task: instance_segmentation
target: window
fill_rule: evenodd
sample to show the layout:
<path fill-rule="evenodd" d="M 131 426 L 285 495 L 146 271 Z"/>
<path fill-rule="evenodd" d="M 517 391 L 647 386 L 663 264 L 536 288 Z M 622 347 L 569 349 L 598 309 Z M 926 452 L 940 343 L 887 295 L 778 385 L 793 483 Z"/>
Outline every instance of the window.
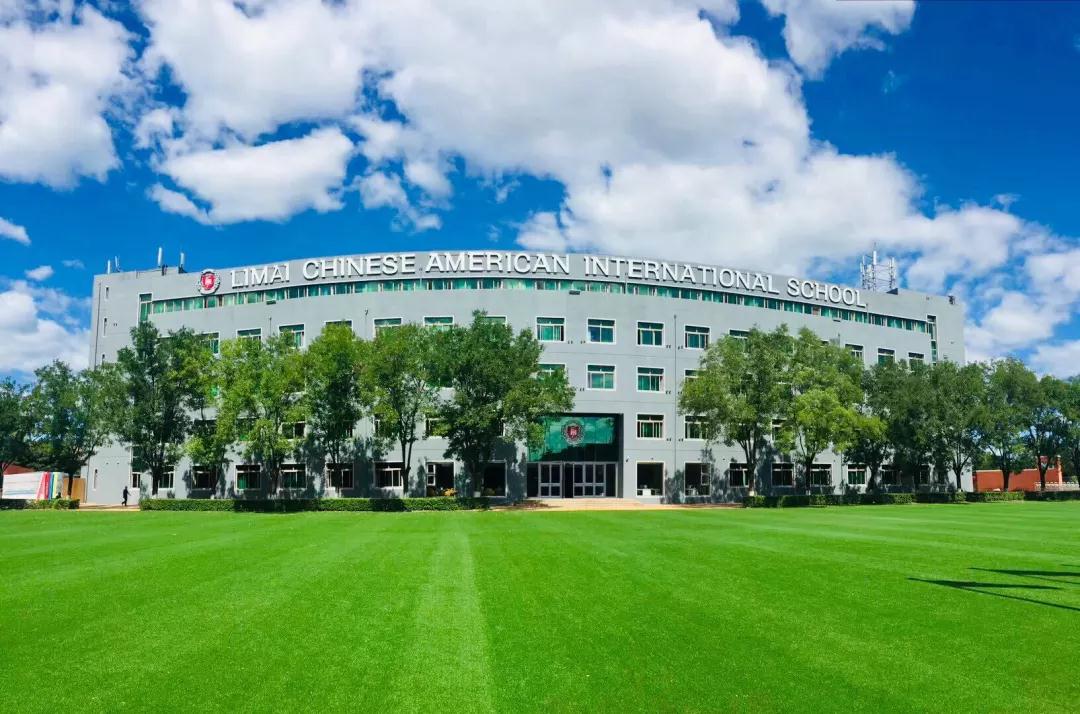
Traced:
<path fill-rule="evenodd" d="M 773 486 L 794 486 L 794 465 L 791 463 L 772 463 L 772 482 Z"/>
<path fill-rule="evenodd" d="M 813 486 L 832 486 L 831 464 L 812 464 L 810 470 L 810 484 Z"/>
<path fill-rule="evenodd" d="M 891 349 L 879 348 L 877 360 L 878 364 L 894 363 L 895 357 L 894 350 Z"/>
<path fill-rule="evenodd" d="M 664 368 L 638 367 L 637 372 L 637 390 L 647 392 L 663 392 Z"/>
<path fill-rule="evenodd" d="M 785 423 L 784 419 L 773 419 L 771 426 L 771 435 L 773 442 L 777 442 L 780 438 L 784 429 Z"/>
<path fill-rule="evenodd" d="M 330 488 L 341 489 L 353 489 L 353 468 L 351 464 L 338 464 L 332 463 L 327 465 Z"/>
<path fill-rule="evenodd" d="M 686 463 L 684 470 L 684 491 L 687 496 L 707 496 L 710 494 L 711 476 L 711 468 L 708 463 Z"/>
<path fill-rule="evenodd" d="M 747 339 L 749 336 L 749 331 L 732 329 L 729 331 L 729 335 L 737 339 Z"/>
<path fill-rule="evenodd" d="M 662 496 L 663 490 L 664 464 L 655 462 L 638 462 L 636 470 L 636 475 L 637 479 L 636 490 L 638 496 Z"/>
<path fill-rule="evenodd" d="M 910 352 L 908 354 L 908 360 L 909 364 L 922 364 L 924 361 L 924 354 L 920 353 Z"/>
<path fill-rule="evenodd" d="M 704 417 L 698 416 L 686 416 L 684 419 L 684 435 L 686 440 L 704 440 L 708 439 L 708 426 Z"/>
<path fill-rule="evenodd" d="M 403 462 L 375 462 L 375 485 L 379 488 L 403 488 Z"/>
<path fill-rule="evenodd" d="M 852 356 L 856 357 L 857 359 L 862 360 L 863 358 L 863 346 L 854 344 L 847 344 L 846 347 Z"/>
<path fill-rule="evenodd" d="M 425 326 L 429 326 L 442 331 L 446 330 L 453 326 L 454 322 L 454 318 L 451 316 L 438 316 L 436 317 L 425 317 L 424 322 Z"/>
<path fill-rule="evenodd" d="M 542 342 L 563 342 L 565 339 L 565 322 L 564 318 L 552 317 L 538 317 L 536 321 L 536 329 L 537 339 Z"/>
<path fill-rule="evenodd" d="M 615 366 L 611 365 L 601 365 L 589 364 L 587 367 L 587 389 L 594 390 L 613 390 L 615 387 Z"/>
<path fill-rule="evenodd" d="M 252 329 L 238 330 L 237 333 L 237 338 L 240 340 L 248 340 L 257 341 L 261 339 L 261 329 L 257 328 Z"/>
<path fill-rule="evenodd" d="M 728 470 L 728 483 L 729 487 L 744 487 L 748 486 L 749 480 L 749 470 L 746 463 L 740 463 L 732 461 Z"/>
<path fill-rule="evenodd" d="M 540 363 L 538 366 L 538 371 L 540 375 L 551 375 L 561 373 L 565 373 L 565 365 L 557 363 Z"/>
<path fill-rule="evenodd" d="M 445 438 L 446 430 L 446 425 L 445 420 L 439 417 L 428 416 L 425 421 L 425 438 Z"/>
<path fill-rule="evenodd" d="M 333 321 L 326 321 L 325 326 L 337 325 L 352 329 L 352 320 L 335 320 Z"/>
<path fill-rule="evenodd" d="M 141 474 L 136 472 L 132 472 L 130 476 L 130 489 L 140 489 L 141 485 Z"/>
<path fill-rule="evenodd" d="M 506 464 L 501 462 L 489 462 L 484 468 L 482 476 L 480 494 L 484 496 L 506 496 Z"/>
<path fill-rule="evenodd" d="M 861 486 L 866 484 L 867 472 L 867 467 L 862 464 L 849 464 L 847 467 L 847 476 L 846 480 L 849 485 L 854 486 Z"/>
<path fill-rule="evenodd" d="M 709 346 L 710 330 L 708 327 L 693 326 L 686 325 L 684 335 L 684 346 L 688 349 L 699 349 L 704 350 Z"/>
<path fill-rule="evenodd" d="M 196 465 L 192 467 L 192 489 L 206 490 L 213 489 L 217 481 L 215 469 L 205 466 Z"/>
<path fill-rule="evenodd" d="M 374 333 L 377 338 L 381 331 L 387 329 L 402 325 L 402 318 L 380 318 L 374 320 Z"/>
<path fill-rule="evenodd" d="M 684 380 L 687 381 L 691 380 L 696 379 L 699 375 L 700 370 L 696 369 L 686 369 L 684 372 Z"/>
<path fill-rule="evenodd" d="M 287 423 L 282 424 L 282 434 L 288 438 L 297 439 L 301 439 L 305 436 L 306 426 L 306 422 L 302 421 L 297 422 Z"/>
<path fill-rule="evenodd" d="M 200 336 L 209 349 L 211 353 L 215 355 L 219 354 L 220 346 L 220 340 L 219 333 L 215 332 L 211 333 L 204 333 Z"/>
<path fill-rule="evenodd" d="M 664 416 L 656 414 L 639 414 L 637 417 L 637 438 L 642 439 L 660 439 L 664 438 Z"/>
<path fill-rule="evenodd" d="M 480 319 L 481 322 L 499 324 L 506 324 L 508 319 L 504 316 L 497 316 L 483 315 Z"/>
<path fill-rule="evenodd" d="M 615 321 L 606 319 L 593 319 L 589 318 L 587 322 L 588 336 L 588 341 L 591 343 L 614 344 L 615 340 Z"/>
<path fill-rule="evenodd" d="M 258 464 L 237 464 L 236 489 L 242 491 L 260 488 L 261 474 L 261 466 Z"/>
<path fill-rule="evenodd" d="M 663 324 L 651 322 L 637 322 L 637 344 L 648 346 L 663 346 Z"/>
<path fill-rule="evenodd" d="M 889 465 L 883 465 L 880 469 L 880 473 L 882 482 L 887 485 L 900 485 L 900 475 L 898 470 L 895 466 Z"/>
<path fill-rule="evenodd" d="M 440 496 L 449 490 L 454 489 L 454 464 L 451 462 L 427 462 L 426 467 L 427 476 L 426 491 L 428 496 Z"/>
<path fill-rule="evenodd" d="M 279 333 L 283 336 L 288 336 L 290 338 L 290 344 L 297 349 L 304 347 L 304 325 L 300 324 L 298 325 L 287 325 L 279 327 Z"/>
<path fill-rule="evenodd" d="M 304 464 L 287 463 L 281 465 L 281 483 L 283 488 L 288 489 L 302 489 L 306 488 L 306 477 L 305 468 Z"/>

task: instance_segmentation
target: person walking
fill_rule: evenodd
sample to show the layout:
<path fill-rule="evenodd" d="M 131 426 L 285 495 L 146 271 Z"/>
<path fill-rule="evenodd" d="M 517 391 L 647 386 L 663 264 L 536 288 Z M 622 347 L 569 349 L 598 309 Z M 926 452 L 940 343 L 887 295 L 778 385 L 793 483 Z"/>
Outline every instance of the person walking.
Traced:
<path fill-rule="evenodd" d="M 126 508 L 127 504 L 128 504 L 129 492 L 127 485 L 125 485 L 122 494 L 122 506 Z"/>

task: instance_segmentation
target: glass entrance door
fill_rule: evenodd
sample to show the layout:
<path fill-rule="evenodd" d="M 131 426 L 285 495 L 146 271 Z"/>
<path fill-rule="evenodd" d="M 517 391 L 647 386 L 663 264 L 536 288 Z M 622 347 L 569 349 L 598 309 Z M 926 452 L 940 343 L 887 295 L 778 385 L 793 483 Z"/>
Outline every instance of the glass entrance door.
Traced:
<path fill-rule="evenodd" d="M 562 488 L 563 468 L 564 464 L 560 463 L 539 463 L 539 496 L 543 498 L 560 498 L 562 495 Z"/>
<path fill-rule="evenodd" d="M 578 497 L 606 497 L 605 482 L 608 468 L 614 468 L 615 464 L 593 463 L 569 463 L 565 465 L 573 469 L 573 496 Z"/>

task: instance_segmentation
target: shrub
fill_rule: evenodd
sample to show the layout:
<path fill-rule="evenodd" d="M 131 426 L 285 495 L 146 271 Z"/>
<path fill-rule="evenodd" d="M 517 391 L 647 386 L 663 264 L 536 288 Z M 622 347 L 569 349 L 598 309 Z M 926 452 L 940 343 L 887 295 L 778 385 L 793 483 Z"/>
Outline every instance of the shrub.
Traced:
<path fill-rule="evenodd" d="M 480 510 L 489 508 L 491 502 L 486 498 L 462 498 L 433 497 L 429 498 L 379 498 L 275 499 L 144 499 L 139 503 L 140 510 L 175 511 L 218 511 L 280 513 L 310 511 L 353 511 L 376 512 L 434 511 Z"/>
<path fill-rule="evenodd" d="M 17 510 L 69 510 L 78 509 L 80 504 L 79 499 L 58 498 L 58 499 L 29 500 L 15 499 L 0 500 L 0 509 Z"/>
<path fill-rule="evenodd" d="M 918 493 L 914 494 L 914 500 L 919 503 L 962 503 L 968 500 L 964 491 L 956 491 L 954 492 L 944 492 Z"/>
<path fill-rule="evenodd" d="M 1021 491 L 1010 491 L 1008 492 L 994 491 L 988 492 L 977 492 L 968 494 L 968 500 L 974 502 L 979 502 L 983 503 L 990 502 L 1019 501 L 1025 499 L 1025 493 Z"/>
<path fill-rule="evenodd" d="M 1024 500 L 1041 501 L 1055 501 L 1080 500 L 1080 491 L 1050 491 L 1044 492 L 1030 491 L 1024 493 Z"/>
<path fill-rule="evenodd" d="M 762 495 L 744 496 L 743 503 L 744 507 L 749 508 L 756 508 L 775 507 L 775 498 L 773 503 L 769 503 L 769 497 Z"/>

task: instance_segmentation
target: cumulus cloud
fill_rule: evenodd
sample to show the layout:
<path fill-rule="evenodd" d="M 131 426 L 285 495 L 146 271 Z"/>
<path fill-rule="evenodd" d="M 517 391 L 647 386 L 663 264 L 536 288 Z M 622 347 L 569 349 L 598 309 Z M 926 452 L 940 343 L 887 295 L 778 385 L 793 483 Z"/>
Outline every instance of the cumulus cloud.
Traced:
<path fill-rule="evenodd" d="M 113 146 L 112 133 L 104 115 L 110 99 L 124 90 L 127 84 L 123 70 L 132 55 L 128 34 L 118 22 L 109 19 L 88 5 L 72 11 L 69 4 L 59 4 L 51 22 L 34 24 L 30 18 L 36 15 L 32 6 L 17 6 L 0 15 L 0 31 L 0 178 L 13 181 L 39 182 L 56 187 L 70 187 L 82 176 L 101 179 L 118 164 Z"/>
<path fill-rule="evenodd" d="M 1080 375 L 1080 340 L 1068 340 L 1058 342 L 1041 344 L 1034 351 L 1029 361 L 1034 369 L 1041 373 L 1048 373 L 1062 378 L 1066 378 Z"/>
<path fill-rule="evenodd" d="M 88 354 L 89 331 L 81 326 L 83 319 L 74 317 L 71 311 L 84 308 L 85 303 L 55 291 L 34 288 L 22 281 L 16 281 L 0 292 L 0 335 L 4 343 L 4 349 L 0 351 L 0 373 L 15 373 L 26 374 L 55 359 L 63 360 L 76 368 L 86 367 Z"/>
<path fill-rule="evenodd" d="M 54 269 L 49 265 L 42 265 L 35 268 L 25 271 L 26 278 L 36 282 L 41 282 L 51 277 L 54 273 Z"/>
<path fill-rule="evenodd" d="M 62 265 L 66 268 L 77 270 L 85 270 L 85 264 L 79 259 L 66 259 L 61 261 Z"/>
<path fill-rule="evenodd" d="M 345 178 L 347 165 L 354 149 L 352 142 L 337 128 L 317 129 L 302 137 L 249 146 L 242 144 L 219 149 L 198 150 L 168 158 L 161 164 L 161 171 L 194 197 L 209 205 L 209 210 L 203 213 L 190 198 L 176 191 L 155 185 L 150 195 L 166 210 L 214 223 L 228 223 L 253 220 L 283 220 L 300 211 L 311 209 L 321 212 L 340 209 L 340 190 Z"/>
<path fill-rule="evenodd" d="M 771 15 L 784 17 L 783 34 L 788 52 L 794 62 L 811 76 L 819 76 L 834 57 L 851 48 L 882 48 L 881 34 L 897 34 L 908 29 L 915 11 L 914 0 L 847 0 L 840 2 L 833 0 L 760 0 Z"/>
<path fill-rule="evenodd" d="M 26 228 L 0 217 L 0 238 L 13 240 L 24 245 L 30 245 L 30 239 Z"/>

